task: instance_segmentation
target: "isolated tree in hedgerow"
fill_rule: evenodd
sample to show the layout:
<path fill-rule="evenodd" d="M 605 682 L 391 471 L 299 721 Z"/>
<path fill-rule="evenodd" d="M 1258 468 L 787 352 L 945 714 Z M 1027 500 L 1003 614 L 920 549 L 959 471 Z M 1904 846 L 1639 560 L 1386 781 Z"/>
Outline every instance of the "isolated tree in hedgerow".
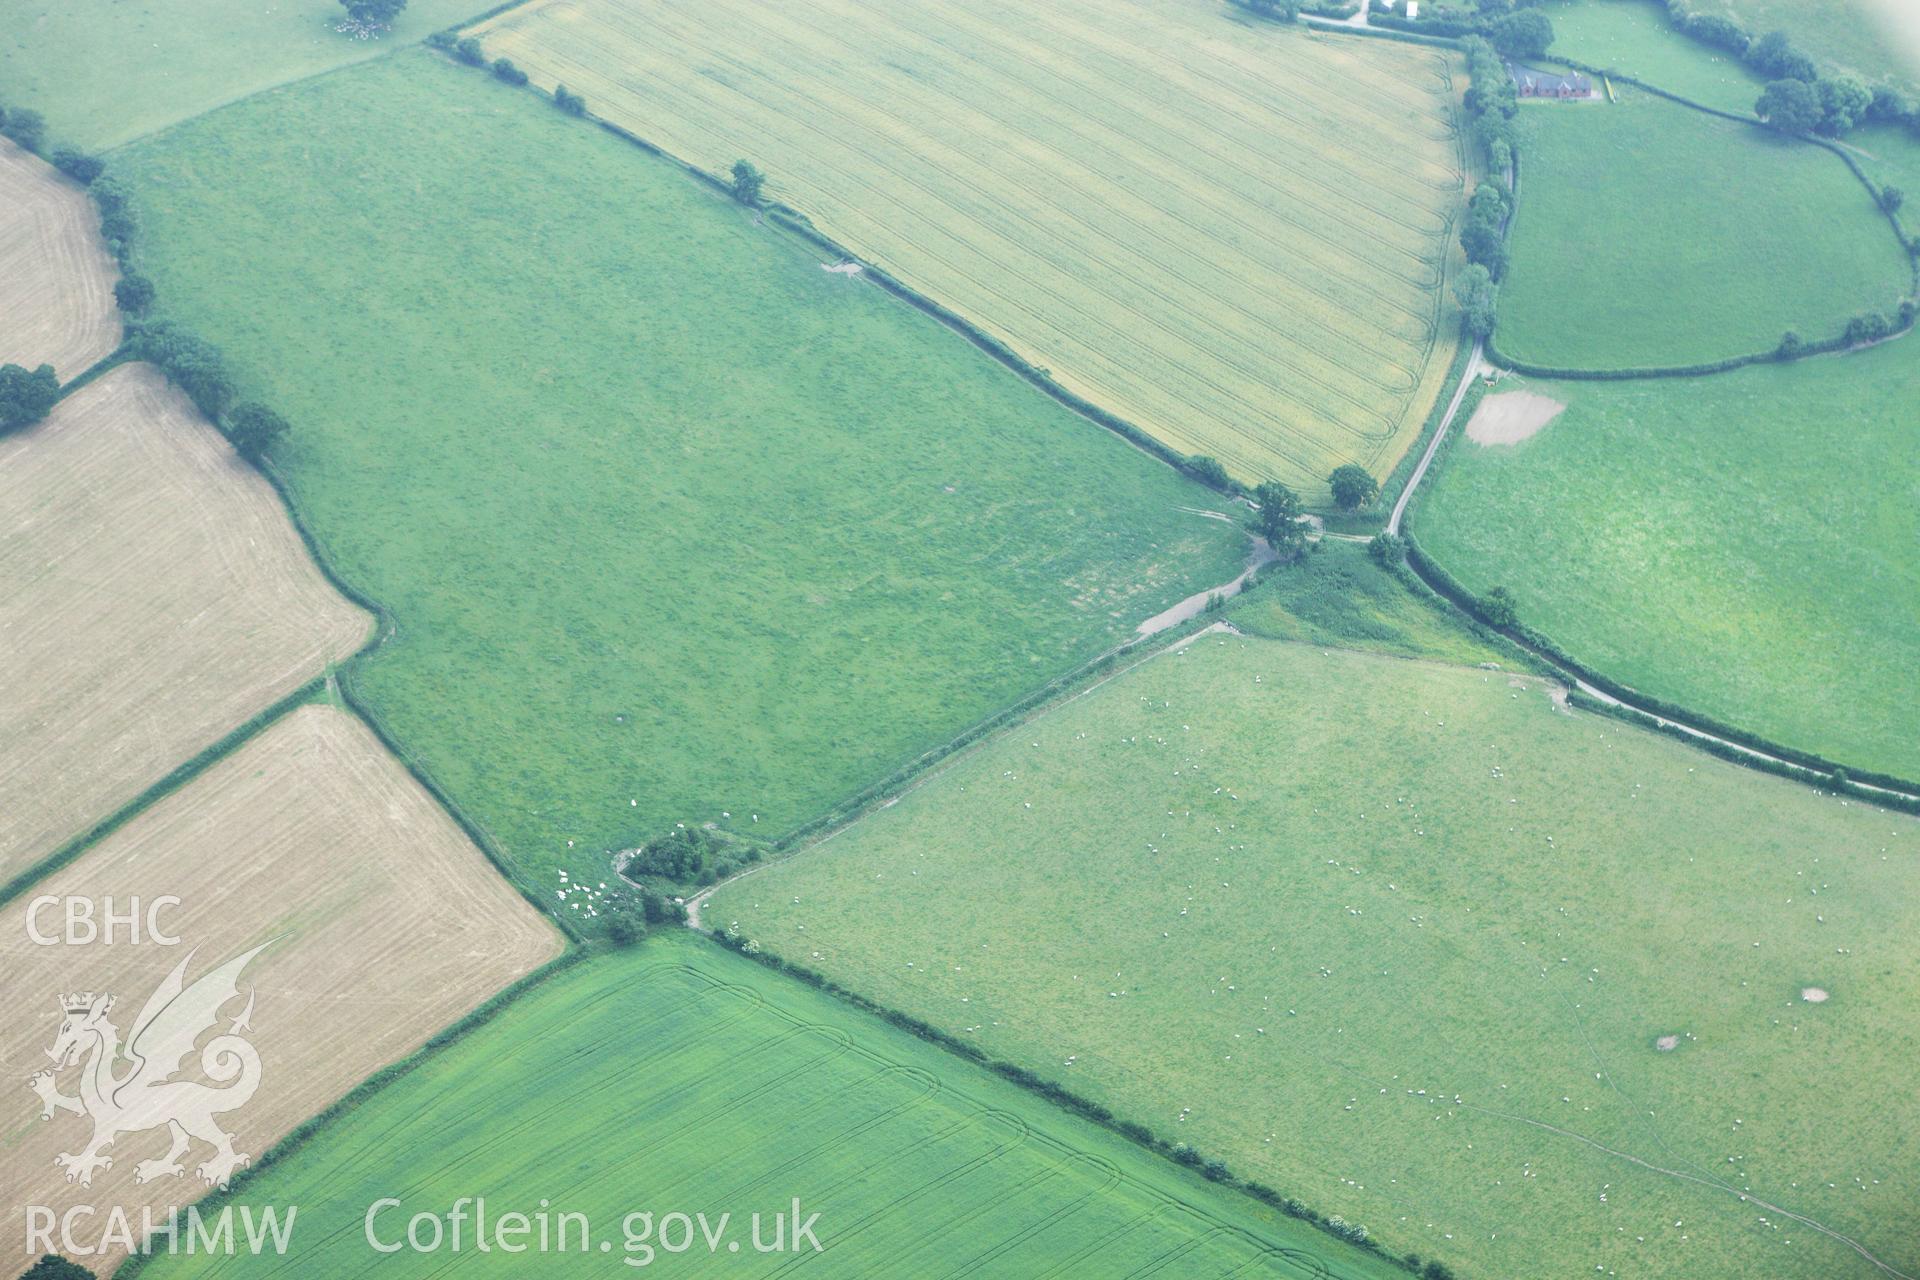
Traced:
<path fill-rule="evenodd" d="M 1214 488 L 1224 490 L 1229 487 L 1231 480 L 1223 464 L 1213 457 L 1205 455 L 1189 455 L 1185 461 L 1186 470 L 1202 482 Z"/>
<path fill-rule="evenodd" d="M 1891 214 L 1897 213 L 1902 207 L 1904 203 L 1904 193 L 1901 188 L 1889 185 L 1882 188 L 1878 197 L 1880 206 L 1886 213 Z"/>
<path fill-rule="evenodd" d="M 43 364 L 30 371 L 16 364 L 0 365 L 0 433 L 30 425 L 45 418 L 59 397 L 59 382 L 51 365 Z"/>
<path fill-rule="evenodd" d="M 1404 539 L 1394 534 L 1383 532 L 1374 536 L 1368 543 L 1368 553 L 1373 560 L 1384 568 L 1392 568 L 1404 562 L 1406 555 L 1406 544 Z"/>
<path fill-rule="evenodd" d="M 366 35 L 389 29 L 406 6 L 406 0 L 339 0 L 347 14 L 349 26 L 360 34 Z"/>
<path fill-rule="evenodd" d="M 59 148 L 54 151 L 51 159 L 54 166 L 82 185 L 90 185 L 105 172 L 105 162 L 97 157 L 71 148 Z"/>
<path fill-rule="evenodd" d="M 0 121 L 0 133 L 28 151 L 38 152 L 45 141 L 45 128 L 44 119 L 39 112 L 27 109 L 11 108 L 5 114 L 4 119 Z"/>
<path fill-rule="evenodd" d="M 1798 79 L 1789 78 L 1771 81 L 1755 103 L 1755 114 L 1771 127 L 1786 133 L 1803 134 L 1813 132 L 1822 122 L 1824 114 L 1819 97 L 1812 85 Z"/>
<path fill-rule="evenodd" d="M 227 436 L 237 451 L 251 462 L 259 463 L 273 443 L 288 432 L 290 426 L 279 414 L 264 406 L 252 403 L 245 403 L 235 407 L 227 417 Z"/>
<path fill-rule="evenodd" d="M 1809 84 L 1818 78 L 1818 68 L 1810 57 L 1793 47 L 1785 32 L 1776 30 L 1768 33 L 1750 45 L 1746 55 L 1748 63 L 1762 74 L 1772 79 L 1795 79 Z"/>
<path fill-rule="evenodd" d="M 143 314 L 152 304 L 156 295 L 154 286 L 148 278 L 137 274 L 128 274 L 115 284 L 114 291 L 116 302 L 121 310 L 130 315 Z"/>
<path fill-rule="evenodd" d="M 1554 40 L 1554 30 L 1548 17 L 1537 10 L 1527 9 L 1505 15 L 1487 24 L 1487 38 L 1501 52 L 1515 58 L 1535 58 L 1545 53 Z"/>
<path fill-rule="evenodd" d="M 1503 586 L 1495 586 L 1480 600 L 1480 611 L 1485 622 L 1496 628 L 1510 628 L 1517 622 L 1517 612 L 1512 594 Z"/>
<path fill-rule="evenodd" d="M 730 189 L 734 198 L 742 204 L 751 207 L 757 207 L 761 204 L 765 175 L 746 159 L 739 159 L 732 165 Z"/>
<path fill-rule="evenodd" d="M 1336 505 L 1346 511 L 1357 511 L 1371 503 L 1379 492 L 1378 484 L 1369 471 L 1359 465 L 1348 463 L 1336 468 L 1331 474 L 1329 480 L 1331 492 Z"/>
<path fill-rule="evenodd" d="M 1848 132 L 1866 119 L 1873 100 L 1871 91 L 1862 82 L 1851 76 L 1840 75 L 1815 81 L 1814 87 L 1822 112 L 1819 131 L 1828 136 L 1839 136 Z"/>
<path fill-rule="evenodd" d="M 1483 340 L 1491 336 L 1497 324 L 1497 302 L 1498 288 L 1486 266 L 1472 263 L 1462 271 L 1454 286 L 1454 293 L 1463 311 L 1463 322 L 1467 330 L 1474 338 Z"/>
<path fill-rule="evenodd" d="M 609 895 L 598 909 L 606 918 L 606 930 L 608 938 L 614 945 L 624 947 L 634 945 L 645 937 L 647 932 L 647 919 L 642 902 L 635 892 L 623 889 Z"/>
<path fill-rule="evenodd" d="M 1255 529 L 1278 554 L 1285 555 L 1299 550 L 1306 540 L 1306 528 L 1300 521 L 1303 511 L 1300 498 L 1290 487 L 1278 482 L 1270 481 L 1259 484 L 1252 494 L 1258 509 L 1255 514 Z"/>
<path fill-rule="evenodd" d="M 133 355 L 158 365 L 177 386 L 211 419 L 219 420 L 233 402 L 234 388 L 225 366 L 224 356 L 218 348 L 193 334 L 165 321 L 142 325 L 130 331 L 128 345 Z"/>

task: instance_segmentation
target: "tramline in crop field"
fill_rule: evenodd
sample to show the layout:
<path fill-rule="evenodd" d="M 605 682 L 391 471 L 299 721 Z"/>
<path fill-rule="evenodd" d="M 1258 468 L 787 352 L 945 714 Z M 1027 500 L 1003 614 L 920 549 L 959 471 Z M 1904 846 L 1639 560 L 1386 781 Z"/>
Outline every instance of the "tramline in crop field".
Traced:
<path fill-rule="evenodd" d="M 779 9 L 736 0 L 707 4 L 572 0 L 518 7 L 479 29 L 488 52 L 509 55 L 548 88 L 558 81 L 585 95 L 591 110 L 713 173 L 743 155 L 770 173 L 768 190 L 839 241 L 1006 342 L 1070 389 L 1134 422 L 1181 452 L 1216 456 L 1240 479 L 1278 478 L 1319 492 L 1333 466 L 1351 460 L 1384 475 L 1417 431 L 1454 351 L 1453 312 L 1444 298 L 1451 231 L 1464 180 L 1454 121 L 1454 62 L 1440 50 L 1328 39 L 1229 18 L 1206 6 L 1070 1 L 1037 9 L 1000 0 L 901 7 L 854 0 Z"/>

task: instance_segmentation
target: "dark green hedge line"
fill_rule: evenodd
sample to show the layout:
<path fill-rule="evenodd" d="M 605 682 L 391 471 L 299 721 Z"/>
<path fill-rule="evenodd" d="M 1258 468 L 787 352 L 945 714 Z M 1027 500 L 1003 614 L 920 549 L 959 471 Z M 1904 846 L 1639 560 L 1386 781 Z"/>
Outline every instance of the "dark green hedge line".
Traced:
<path fill-rule="evenodd" d="M 721 928 L 715 926 L 709 934 L 717 943 L 774 971 L 797 980 L 934 1045 L 970 1061 L 1064 1109 L 1195 1171 L 1211 1181 L 1236 1189 L 1273 1208 L 1318 1227 L 1344 1243 L 1363 1249 L 1413 1274 L 1420 1274 L 1416 1260 L 1391 1254 L 1374 1239 L 1343 1234 L 1333 1219 L 1264 1185 L 1235 1176 L 1223 1161 L 1207 1158 L 1184 1143 L 1170 1143 L 1145 1126 L 1116 1116 L 1111 1110 L 1017 1064 L 989 1057 L 976 1045 L 960 1039 L 916 1017 L 880 1003 L 809 968 L 787 960 Z"/>
<path fill-rule="evenodd" d="M 341 699 L 369 728 L 411 777 L 442 807 L 505 880 L 540 914 L 553 921 L 570 942 L 579 943 L 583 936 L 576 924 L 549 908 L 543 898 L 516 873 L 492 837 L 401 744 L 357 688 L 354 678 L 357 664 L 369 658 L 396 630 L 397 623 L 387 607 L 345 579 L 335 568 L 327 552 L 312 531 L 300 501 L 276 469 L 267 464 L 259 468 L 281 500 L 311 559 L 335 590 L 377 618 L 372 637 L 335 675 Z"/>
<path fill-rule="evenodd" d="M 325 675 L 308 682 L 261 711 L 179 765 L 98 823 L 65 843 L 53 853 L 14 875 L 0 886 L 0 907 L 10 902 L 39 881 L 71 863 L 145 809 L 187 784 L 210 766 L 288 712 L 318 695 L 325 688 Z"/>
<path fill-rule="evenodd" d="M 1031 363 L 999 339 L 985 332 L 971 321 L 902 282 L 885 269 L 862 261 L 863 272 L 889 293 L 953 330 L 1058 402 L 1088 420 L 1112 432 L 1193 479 L 1228 496 L 1245 495 L 1246 487 L 1226 478 L 1224 472 L 1203 465 L 1157 440 L 1139 427 L 1061 385 L 1045 370 Z M 858 257 L 814 227 L 805 215 L 782 205 L 772 205 L 766 211 L 769 217 L 825 252 L 846 261 L 861 261 Z"/>
<path fill-rule="evenodd" d="M 1480 33 L 1475 24 L 1439 19 L 1408 19 L 1399 14 L 1390 12 L 1375 12 L 1368 15 L 1368 26 L 1413 35 L 1425 34 L 1435 38 L 1458 39 Z"/>
<path fill-rule="evenodd" d="M 1456 345 L 1456 351 L 1441 389 L 1418 436 L 1389 475 L 1372 505 L 1378 512 L 1390 512 L 1409 483 L 1428 444 L 1444 419 L 1451 400 L 1450 391 L 1465 374 L 1467 363 L 1473 354 L 1474 342 L 1463 338 Z M 1469 405 L 1463 400 L 1460 414 L 1470 416 Z M 1469 392 L 1470 399 L 1479 393 Z"/>
<path fill-rule="evenodd" d="M 530 3 L 532 0 L 507 0 L 481 13 L 461 21 L 455 25 L 435 34 L 437 36 L 454 37 L 460 32 L 487 22 L 494 18 Z M 429 36 L 429 41 L 435 37 Z"/>
<path fill-rule="evenodd" d="M 1311 23 L 1307 29 L 1317 32 L 1394 41 L 1431 47 L 1437 47 L 1458 50 L 1459 40 L 1453 37 L 1424 35 L 1414 32 L 1388 29 L 1377 26 L 1378 17 L 1370 17 L 1368 27 L 1349 26 L 1337 23 Z"/>
<path fill-rule="evenodd" d="M 220 1207 L 236 1200 L 250 1183 L 306 1146 L 325 1127 L 422 1065 L 431 1058 L 492 1020 L 512 1002 L 579 963 L 593 952 L 577 946 L 501 990 L 460 1019 L 434 1035 L 412 1053 L 380 1069 L 314 1116 L 301 1123 L 233 1176 L 227 1188 L 215 1190 L 197 1203 L 203 1213 L 217 1212 Z M 120 1280 L 140 1275 L 154 1255 L 135 1252 L 114 1275 Z"/>
<path fill-rule="evenodd" d="M 1070 410 L 1113 433 L 1198 482 L 1229 497 L 1242 496 L 1248 491 L 1208 459 L 1191 457 L 1173 449 L 1129 421 L 1062 386 L 1047 370 L 1035 365 L 971 321 L 897 279 L 887 270 L 864 260 L 816 228 L 803 212 L 777 202 L 757 206 L 762 215 L 830 256 L 862 265 L 862 273 L 890 294 L 946 326 Z M 690 163 L 624 127 L 583 108 L 572 112 L 616 137 L 678 167 L 713 192 L 733 200 L 736 196 L 729 182 Z M 551 95 L 527 85 L 531 93 L 550 99 Z M 449 57 L 457 65 L 471 65 L 456 57 Z"/>
<path fill-rule="evenodd" d="M 1056 678 L 962 732 L 953 739 L 920 755 L 827 812 L 788 833 L 770 845 L 772 853 L 785 853 L 820 834 L 850 822 L 879 803 L 902 792 L 928 770 L 984 738 L 1071 691 L 1113 671 L 1123 657 L 1137 654 L 1141 658 L 1181 642 L 1214 622 L 1211 610 L 1157 635 L 1125 643 Z"/>
<path fill-rule="evenodd" d="M 1578 368 L 1538 364 L 1518 359 L 1499 349 L 1497 335 L 1486 338 L 1486 355 L 1499 365 L 1528 375 L 1566 380 L 1620 380 L 1699 377 L 1722 373 L 1757 364 L 1780 363 L 1867 346 L 1851 330 L 1851 321 L 1848 329 L 1830 338 L 1694 364 L 1640 368 Z M 1915 325 L 1913 297 L 1920 294 L 1920 262 L 1896 212 L 1883 205 L 1879 188 L 1844 147 L 1828 139 L 1808 136 L 1801 140 L 1820 147 L 1841 158 L 1886 220 L 1909 259 L 1909 297 L 1892 316 L 1881 317 L 1888 330 L 1870 340 L 1874 342 L 1908 333 Z M 1558 63 L 1591 75 L 1608 77 L 1705 114 L 1762 129 L 1768 127 L 1751 114 L 1743 115 L 1704 104 L 1624 73 L 1567 58 L 1555 58 Z"/>
<path fill-rule="evenodd" d="M 1900 793 L 1902 797 L 1920 800 L 1920 784 L 1894 776 L 1847 767 L 1812 753 L 1789 747 L 1617 682 L 1564 651 L 1552 638 L 1524 624 L 1498 625 L 1487 616 L 1482 601 L 1424 553 L 1411 533 L 1403 529 L 1407 545 L 1407 563 L 1433 590 L 1485 626 L 1504 635 L 1565 672 L 1626 703 L 1638 711 L 1682 723 L 1818 775 L 1838 775 Z M 1904 806 L 1898 798 L 1863 792 L 1862 799 Z M 1734 751 L 1726 757 L 1741 763 L 1764 763 L 1742 752 Z M 1686 740 L 1705 747 L 1707 741 L 1685 735 Z"/>
<path fill-rule="evenodd" d="M 1579 708 L 1662 734 L 1734 763 L 1838 794 L 1842 794 L 1879 806 L 1920 814 L 1920 797 L 1890 794 L 1862 786 L 1843 770 L 1831 775 L 1783 761 L 1755 756 L 1724 743 L 1696 736 L 1675 724 L 1634 708 L 1596 699 L 1578 690 L 1568 693 L 1568 701 Z"/>
<path fill-rule="evenodd" d="M 1916 324 L 1913 315 L 1904 311 L 1888 321 L 1893 327 L 1885 336 L 1864 344 L 1843 334 L 1832 338 L 1803 343 L 1788 353 L 1778 348 L 1764 352 L 1743 354 L 1717 361 L 1689 365 L 1640 368 L 1574 368 L 1539 364 L 1514 358 L 1499 349 L 1492 335 L 1485 341 L 1488 359 L 1503 367 L 1530 376 L 1571 381 L 1604 381 L 1704 377 L 1758 364 L 1787 363 L 1823 354 L 1831 354 L 1873 344 L 1908 333 Z"/>
<path fill-rule="evenodd" d="M 1709 105 L 1641 79 L 1629 73 L 1612 68 L 1589 64 L 1555 54 L 1550 56 L 1549 60 L 1593 76 L 1602 76 L 1617 82 L 1627 84 L 1685 107 L 1734 122 L 1765 127 L 1753 113 L 1740 113 Z"/>

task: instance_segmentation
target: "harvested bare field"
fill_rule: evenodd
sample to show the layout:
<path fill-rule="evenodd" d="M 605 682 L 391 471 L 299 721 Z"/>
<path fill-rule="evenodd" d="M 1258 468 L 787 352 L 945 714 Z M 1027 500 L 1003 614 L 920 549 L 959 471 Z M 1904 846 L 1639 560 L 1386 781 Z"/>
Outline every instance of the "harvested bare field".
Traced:
<path fill-rule="evenodd" d="M 1530 438 L 1564 412 L 1565 404 L 1550 397 L 1527 391 L 1515 391 L 1488 396 L 1477 407 L 1466 428 L 1467 439 L 1479 445 L 1512 445 Z"/>
<path fill-rule="evenodd" d="M 0 1139 L 0 1201 L 10 1206 L 96 1207 L 88 1231 L 104 1231 L 111 1208 L 165 1210 L 198 1198 L 210 1185 L 200 1174 L 217 1148 L 196 1136 L 168 1170 L 168 1118 L 191 1130 L 209 1108 L 236 1155 L 256 1158 L 288 1130 L 509 983 L 556 955 L 562 943 L 552 926 L 497 875 L 470 841 L 356 718 L 328 706 L 308 705 L 291 713 L 0 912 L 0 949 L 9 975 L 0 1069 L 12 1095 Z M 180 1078 L 197 1088 L 242 1090 L 247 1102 L 197 1107 L 132 1080 L 140 1055 L 154 1057 L 164 1015 L 138 1034 L 150 998 L 184 961 L 186 991 L 172 1006 L 202 1011 L 173 1029 Z M 117 1097 L 95 1098 L 84 1082 L 103 1040 L 82 1030 L 70 1066 L 57 1069 L 48 1056 L 67 1023 L 64 994 L 82 990 L 114 998 L 99 1020 L 124 1038 Z M 118 937 L 86 944 L 62 941 L 64 908 L 30 904 L 70 894 L 121 910 L 176 896 L 155 918 L 174 945 Z M 68 1180 L 56 1157 L 85 1155 L 96 1115 L 114 1116 L 114 1101 L 127 1112 L 126 1129 L 100 1153 L 112 1164 L 87 1171 L 92 1185 Z M 195 981 L 264 944 L 264 949 L 211 999 Z M 11 1210 L 0 1234 L 8 1275 L 19 1269 L 24 1220 Z M 29 1084 L 53 1115 L 41 1121 Z M 124 1251 L 87 1259 L 97 1270 Z M 29 926 L 57 941 L 32 942 Z"/>
<path fill-rule="evenodd" d="M 38 427 L 0 439 L 0 647 L 12 676 L 0 688 L 0 880 L 17 874 L 357 648 L 369 632 L 370 617 L 335 592 L 312 562 L 274 491 L 152 366 L 120 367 L 65 400 Z"/>
<path fill-rule="evenodd" d="M 6 140 L 0 138 L 0 361 L 32 368 L 48 362 L 66 382 L 112 352 L 121 340 L 120 317 L 112 291 L 118 272 L 100 237 L 96 212 L 84 192 L 43 161 Z"/>

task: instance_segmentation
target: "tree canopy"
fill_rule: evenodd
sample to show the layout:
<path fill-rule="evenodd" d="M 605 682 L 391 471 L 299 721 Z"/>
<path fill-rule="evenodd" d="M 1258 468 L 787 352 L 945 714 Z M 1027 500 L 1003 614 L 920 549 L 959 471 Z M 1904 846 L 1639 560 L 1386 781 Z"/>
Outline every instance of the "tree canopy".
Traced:
<path fill-rule="evenodd" d="M 1379 486 L 1371 473 L 1359 465 L 1349 463 L 1338 467 L 1331 473 L 1329 483 L 1335 503 L 1343 510 L 1356 511 L 1370 504 L 1378 494 Z"/>
<path fill-rule="evenodd" d="M 1545 14 L 1533 9 L 1526 9 L 1503 15 L 1487 24 L 1487 36 L 1496 48 L 1507 55 L 1520 58 L 1532 58 L 1542 56 L 1554 41 L 1554 32 L 1551 22 Z"/>
<path fill-rule="evenodd" d="M 234 388 L 221 351 L 210 343 L 176 326 L 163 322 L 144 325 L 129 334 L 129 346 L 132 353 L 157 365 L 210 418 L 218 420 L 232 403 Z"/>
<path fill-rule="evenodd" d="M 1478 264 L 1471 264 L 1462 271 L 1453 288 L 1463 313 L 1463 322 L 1469 333 L 1477 339 L 1485 339 L 1493 333 L 1497 324 L 1497 303 L 1498 287 L 1486 266 Z"/>
<path fill-rule="evenodd" d="M 28 151 L 38 152 L 45 142 L 45 123 L 41 113 L 28 109 L 10 108 L 0 118 L 0 133 Z"/>
<path fill-rule="evenodd" d="M 1755 104 L 1755 114 L 1770 126 L 1783 132 L 1799 134 L 1809 133 L 1819 127 L 1825 116 L 1819 96 L 1810 84 L 1795 78 L 1784 78 L 1769 82 Z"/>
<path fill-rule="evenodd" d="M 352 25 L 364 32 L 390 29 L 393 23 L 405 8 L 407 0 L 340 0 Z"/>
<path fill-rule="evenodd" d="M 273 443 L 288 432 L 289 425 L 284 418 L 270 408 L 254 403 L 245 403 L 235 407 L 227 417 L 226 434 L 238 452 L 250 461 L 257 464 L 262 460 Z"/>
<path fill-rule="evenodd" d="M 746 159 L 739 159 L 732 165 L 730 189 L 734 198 L 744 205 L 756 207 L 761 203 L 765 179 L 765 175 Z"/>
<path fill-rule="evenodd" d="M 60 384 L 51 365 L 43 364 L 31 371 L 14 364 L 0 365 L 0 432 L 11 431 L 44 419 L 58 398 Z"/>
<path fill-rule="evenodd" d="M 1278 554 L 1285 555 L 1298 550 L 1305 542 L 1306 528 L 1300 521 L 1303 511 L 1301 500 L 1291 488 L 1277 481 L 1262 482 L 1254 489 L 1253 498 L 1258 508 L 1255 514 L 1255 529 Z"/>

